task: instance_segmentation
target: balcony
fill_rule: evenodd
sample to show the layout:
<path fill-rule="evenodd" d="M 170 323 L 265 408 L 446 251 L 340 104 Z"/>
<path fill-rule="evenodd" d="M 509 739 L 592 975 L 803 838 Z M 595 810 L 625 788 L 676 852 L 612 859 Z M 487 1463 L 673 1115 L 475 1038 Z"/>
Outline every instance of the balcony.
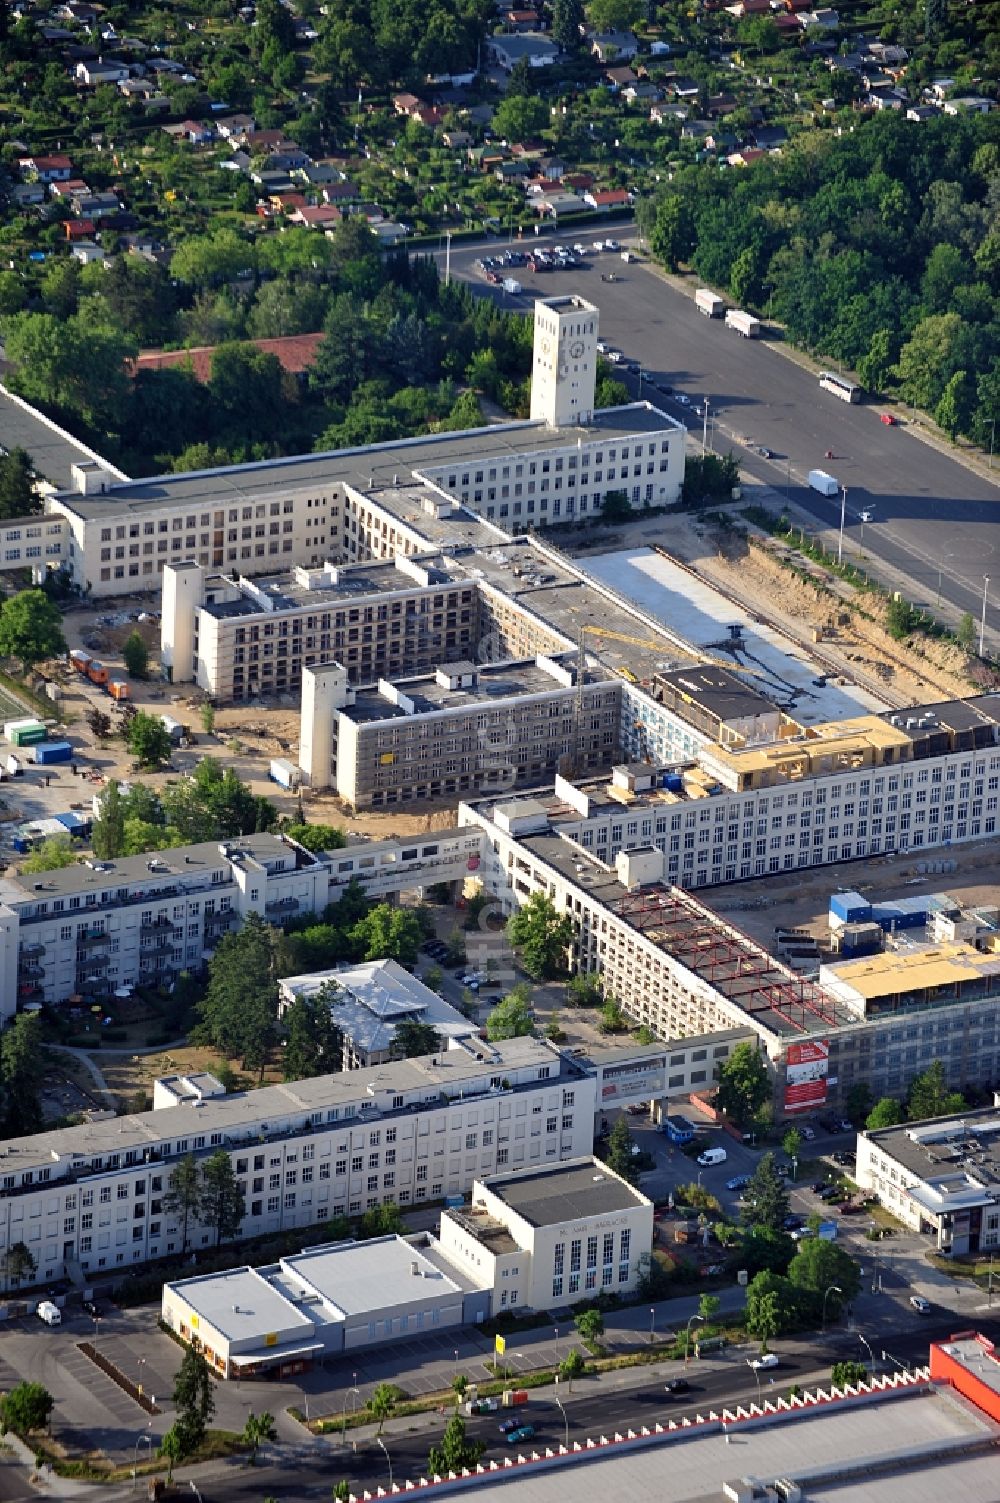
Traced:
<path fill-rule="evenodd" d="M 20 956 L 22 960 L 35 959 L 46 954 L 46 946 L 39 942 L 34 942 L 20 947 Z"/>
<path fill-rule="evenodd" d="M 36 961 L 30 960 L 26 961 L 22 959 L 18 968 L 18 976 L 19 980 L 39 980 L 45 977 L 45 968 Z"/>
<path fill-rule="evenodd" d="M 86 949 L 98 946 L 107 946 L 111 940 L 107 933 L 97 930 L 84 930 L 79 933 L 77 941 L 78 949 Z"/>
<path fill-rule="evenodd" d="M 229 909 L 207 913 L 204 921 L 206 931 L 210 929 L 216 929 L 227 926 L 238 919 L 238 915 L 235 910 Z"/>
<path fill-rule="evenodd" d="M 300 909 L 300 903 L 298 899 L 293 897 L 288 897 L 267 903 L 265 909 L 266 914 L 285 915 L 290 915 Z"/>
<path fill-rule="evenodd" d="M 144 921 L 141 926 L 142 933 L 154 933 L 163 931 L 168 932 L 173 932 L 179 927 L 164 915 L 160 915 L 154 921 Z"/>

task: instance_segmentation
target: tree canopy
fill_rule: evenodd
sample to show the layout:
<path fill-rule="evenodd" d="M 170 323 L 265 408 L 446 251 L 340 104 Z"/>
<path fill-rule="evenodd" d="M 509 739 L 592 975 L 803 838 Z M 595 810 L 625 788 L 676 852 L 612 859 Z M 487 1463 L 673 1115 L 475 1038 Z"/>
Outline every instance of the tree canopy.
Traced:
<path fill-rule="evenodd" d="M 536 892 L 507 921 L 507 935 L 513 945 L 519 950 L 523 968 L 536 980 L 550 979 L 565 972 L 568 952 L 574 933 L 573 921 L 568 914 L 560 914 L 548 894 Z"/>
<path fill-rule="evenodd" d="M 66 645 L 61 626 L 61 612 L 43 590 L 32 588 L 20 592 L 5 600 L 0 610 L 0 655 L 18 658 L 27 670 L 43 659 L 66 652 Z"/>
<path fill-rule="evenodd" d="M 743 1126 L 752 1124 L 772 1093 L 764 1056 L 757 1046 L 749 1042 L 741 1042 L 734 1048 L 729 1056 L 719 1067 L 716 1103 L 720 1110 L 724 1110 L 733 1122 Z"/>

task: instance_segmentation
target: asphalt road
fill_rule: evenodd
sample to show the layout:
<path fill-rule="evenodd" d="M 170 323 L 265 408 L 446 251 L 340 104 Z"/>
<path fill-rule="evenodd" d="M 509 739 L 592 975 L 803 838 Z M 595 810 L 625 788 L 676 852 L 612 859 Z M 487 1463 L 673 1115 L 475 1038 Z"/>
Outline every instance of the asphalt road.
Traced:
<path fill-rule="evenodd" d="M 912 580 L 914 602 L 933 607 L 938 596 L 980 623 L 985 575 L 993 575 L 987 595 L 986 641 L 1000 650 L 1000 458 L 994 484 L 902 426 L 885 427 L 874 404 L 851 406 L 820 390 L 817 380 L 768 340 L 748 340 L 698 312 L 693 301 L 638 263 L 625 265 L 614 253 L 589 253 L 584 267 L 530 276 L 523 267 L 511 270 L 524 290 L 515 298 L 485 283 L 475 265 L 485 247 L 478 245 L 452 249 L 451 271 L 511 308 L 529 309 L 533 297 L 577 292 L 600 306 L 602 338 L 640 365 L 645 379 L 668 384 L 700 407 L 707 396 L 717 450 L 734 447 L 746 472 L 783 493 L 827 527 L 840 528 L 840 497 L 829 501 L 807 487 L 808 470 L 825 468 L 847 489 L 845 555 L 856 559 L 862 548 L 861 512 L 871 510 L 874 520 L 864 527 L 864 550 L 874 570 L 879 560 Z M 703 419 L 642 381 L 641 394 L 688 424 L 700 438 Z M 581 228 L 560 231 L 559 241 L 590 246 L 599 232 Z M 744 436 L 774 453 L 765 460 L 739 445 Z M 630 243 L 628 228 L 610 225 L 600 231 Z M 603 282 L 600 276 L 613 270 L 615 282 Z"/>
<path fill-rule="evenodd" d="M 329 1497 L 332 1484 L 346 1476 L 354 1493 L 390 1485 L 389 1465 L 395 1484 L 422 1476 L 429 1447 L 443 1428 L 445 1417 L 434 1417 L 431 1423 L 384 1435 L 385 1451 L 371 1439 L 359 1439 L 357 1451 L 342 1448 L 339 1437 L 332 1437 L 328 1448 L 270 1455 L 256 1469 L 234 1468 L 198 1484 L 203 1503 L 273 1496 L 281 1503 Z M 670 1376 L 686 1376 L 692 1387 L 687 1399 L 670 1401 L 664 1392 L 664 1376 L 638 1371 L 634 1384 L 612 1390 L 584 1380 L 564 1406 L 571 1440 L 611 1433 L 614 1429 L 680 1418 L 756 1400 L 759 1387 L 743 1356 L 736 1356 L 725 1366 L 701 1373 L 697 1362 L 669 1364 Z M 864 1360 L 865 1354 L 852 1334 L 840 1329 L 823 1338 L 781 1343 L 780 1367 L 761 1374 L 760 1394 L 774 1396 L 795 1381 L 806 1386 L 827 1379 L 832 1362 L 844 1358 Z M 892 1351 L 897 1364 L 926 1362 L 929 1341 L 949 1336 L 954 1328 L 954 1317 L 944 1320 L 930 1318 L 892 1336 Z M 533 1395 L 522 1417 L 536 1428 L 532 1445 L 555 1445 L 566 1439 L 566 1420 L 547 1389 Z M 487 1457 L 497 1459 L 509 1453 L 498 1428 L 500 1414 L 467 1421 L 467 1433 L 487 1443 Z"/>

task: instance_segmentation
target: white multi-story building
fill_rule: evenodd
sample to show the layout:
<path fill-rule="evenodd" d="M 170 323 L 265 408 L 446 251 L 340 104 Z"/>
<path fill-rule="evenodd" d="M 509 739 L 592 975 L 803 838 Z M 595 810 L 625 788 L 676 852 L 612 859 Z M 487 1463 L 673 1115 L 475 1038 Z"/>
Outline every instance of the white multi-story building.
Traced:
<path fill-rule="evenodd" d="M 494 1314 L 517 1309 L 543 1310 L 609 1294 L 634 1294 L 650 1257 L 653 1231 L 653 1203 L 599 1160 L 588 1158 L 475 1181 L 470 1206 L 442 1212 L 439 1245 L 443 1256 L 469 1278 L 485 1284 L 492 1290 Z"/>
<path fill-rule="evenodd" d="M 189 1153 L 198 1161 L 221 1149 L 229 1155 L 246 1205 L 240 1236 L 248 1237 L 322 1223 L 334 1216 L 355 1215 L 390 1202 L 408 1206 L 468 1192 L 475 1181 L 505 1168 L 537 1167 L 583 1156 L 592 1145 L 595 1099 L 594 1078 L 541 1041 L 520 1038 L 495 1046 L 470 1042 L 433 1056 L 220 1096 L 196 1092 L 160 1110 L 69 1127 L 0 1143 L 0 1247 L 23 1242 L 35 1259 L 40 1280 L 58 1278 L 72 1268 L 90 1276 L 182 1252 L 180 1221 L 163 1208 L 172 1170 Z M 188 1245 L 198 1248 L 214 1242 L 212 1229 L 195 1226 Z"/>
<path fill-rule="evenodd" d="M 556 298 L 536 304 L 536 387 L 530 419 L 354 449 L 133 481 L 95 460 L 82 460 L 72 467 L 76 488 L 46 497 L 38 566 L 61 566 L 94 599 L 159 587 L 165 565 L 187 563 L 248 576 L 296 565 L 321 568 L 327 561 L 362 561 L 427 550 L 473 526 L 490 529 L 495 541 L 544 523 L 598 514 L 608 493 L 624 493 L 636 509 L 676 501 L 683 481 L 685 427 L 647 402 L 594 411 L 598 309 L 578 298 Z"/>

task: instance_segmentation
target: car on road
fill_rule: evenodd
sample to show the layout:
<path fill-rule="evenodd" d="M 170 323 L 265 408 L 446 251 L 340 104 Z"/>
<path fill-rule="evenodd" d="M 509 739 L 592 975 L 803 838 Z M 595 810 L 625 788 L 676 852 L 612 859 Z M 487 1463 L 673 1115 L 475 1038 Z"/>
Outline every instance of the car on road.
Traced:
<path fill-rule="evenodd" d="M 799 1242 L 815 1236 L 816 1232 L 814 1228 L 807 1225 L 803 1225 L 793 1230 L 789 1234 L 794 1242 Z"/>
<path fill-rule="evenodd" d="M 856 1131 L 854 1125 L 850 1120 L 845 1118 L 840 1118 L 837 1124 L 837 1131 L 844 1133 L 852 1133 Z"/>
<path fill-rule="evenodd" d="M 535 1429 L 533 1425 L 527 1424 L 523 1424 L 516 1427 L 507 1432 L 506 1439 L 508 1445 L 520 1443 L 532 1439 L 535 1434 Z"/>
<path fill-rule="evenodd" d="M 850 1152 L 836 1151 L 831 1156 L 832 1161 L 837 1165 L 843 1167 L 853 1167 L 856 1163 L 856 1155 Z"/>
<path fill-rule="evenodd" d="M 617 240 L 611 239 L 607 239 L 604 243 L 605 249 L 610 252 L 619 252 L 621 248 L 620 244 Z"/>
<path fill-rule="evenodd" d="M 673 387 L 669 383 L 662 381 L 654 381 L 652 386 L 662 394 L 669 396 L 673 394 Z"/>
<path fill-rule="evenodd" d="M 677 1398 L 686 1395 L 690 1392 L 690 1385 L 687 1379 L 681 1378 L 672 1378 L 664 1385 L 667 1395 L 671 1398 Z"/>
<path fill-rule="evenodd" d="M 808 1123 L 803 1123 L 798 1126 L 798 1131 L 801 1138 L 806 1141 L 813 1141 L 816 1135 L 815 1131 Z"/>
<path fill-rule="evenodd" d="M 893 414 L 885 412 L 880 414 L 880 420 L 883 425 L 890 426 L 894 426 L 897 424 L 897 420 Z"/>
<path fill-rule="evenodd" d="M 909 1302 L 910 1306 L 921 1314 L 929 1313 L 931 1308 L 930 1303 L 926 1298 L 918 1294 L 910 1295 Z"/>
<path fill-rule="evenodd" d="M 786 1232 L 790 1232 L 801 1229 L 804 1224 L 803 1218 L 794 1214 L 790 1214 L 783 1219 L 783 1228 Z"/>
<path fill-rule="evenodd" d="M 586 253 L 586 247 L 580 242 L 576 242 L 573 246 L 574 253 L 579 257 L 583 257 Z"/>
<path fill-rule="evenodd" d="M 677 393 L 675 399 L 680 406 L 688 407 L 692 405 L 691 398 L 684 393 Z"/>
<path fill-rule="evenodd" d="M 874 512 L 870 509 L 864 509 L 859 514 L 859 520 L 864 523 L 869 523 L 873 521 L 874 517 Z"/>
<path fill-rule="evenodd" d="M 750 1184 L 751 1176 L 747 1174 L 740 1174 L 729 1179 L 726 1183 L 725 1188 L 730 1191 L 739 1191 L 744 1189 Z"/>
<path fill-rule="evenodd" d="M 773 1369 L 779 1366 L 779 1357 L 774 1352 L 768 1352 L 748 1361 L 748 1365 L 756 1372 Z"/>
<path fill-rule="evenodd" d="M 508 1418 L 499 1423 L 499 1431 L 503 1434 L 508 1434 L 519 1427 L 521 1422 L 518 1418 Z"/>
<path fill-rule="evenodd" d="M 712 1147 L 703 1151 L 697 1158 L 696 1162 L 701 1167 L 710 1167 L 724 1163 L 727 1158 L 727 1151 L 719 1147 Z"/>

